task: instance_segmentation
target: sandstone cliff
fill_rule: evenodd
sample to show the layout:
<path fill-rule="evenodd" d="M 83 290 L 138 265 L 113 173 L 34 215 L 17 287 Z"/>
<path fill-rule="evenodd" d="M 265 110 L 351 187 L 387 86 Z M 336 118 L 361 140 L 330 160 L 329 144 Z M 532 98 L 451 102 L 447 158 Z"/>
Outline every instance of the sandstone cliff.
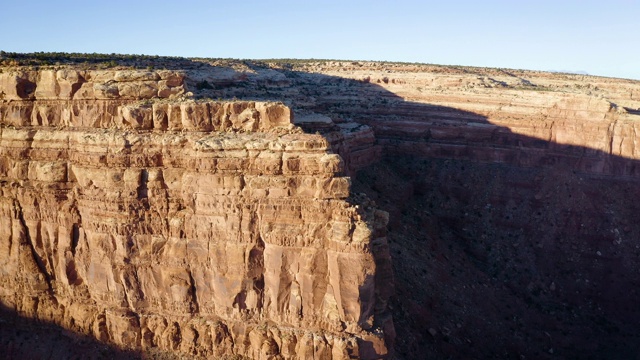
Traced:
<path fill-rule="evenodd" d="M 3 69 L 0 109 L 1 243 L 0 298 L 3 305 L 26 317 L 52 323 L 128 349 L 192 356 L 243 356 L 251 358 L 379 358 L 395 352 L 397 358 L 631 358 L 640 351 L 636 328 L 640 313 L 633 304 L 640 280 L 636 182 L 640 172 L 637 125 L 640 115 L 640 81 L 516 70 L 368 62 L 307 61 L 161 60 L 131 64 L 121 60 L 115 69 L 84 68 L 76 64 L 34 68 L 14 66 Z"/>
<path fill-rule="evenodd" d="M 332 143 L 321 135 L 305 134 L 292 124 L 292 111 L 282 103 L 246 101 L 195 101 L 177 97 L 185 92 L 184 71 L 78 70 L 69 68 L 60 70 L 11 69 L 0 74 L 0 88 L 4 96 L 0 108 L 0 176 L 2 183 L 0 226 L 0 302 L 24 316 L 50 322 L 124 348 L 161 350 L 199 356 L 243 356 L 256 359 L 289 358 L 347 359 L 351 357 L 376 358 L 388 355 L 394 334 L 386 303 L 392 286 L 386 240 L 387 214 L 350 195 L 344 160 L 332 150 Z M 347 154 L 351 136 L 336 133 L 332 141 Z"/>

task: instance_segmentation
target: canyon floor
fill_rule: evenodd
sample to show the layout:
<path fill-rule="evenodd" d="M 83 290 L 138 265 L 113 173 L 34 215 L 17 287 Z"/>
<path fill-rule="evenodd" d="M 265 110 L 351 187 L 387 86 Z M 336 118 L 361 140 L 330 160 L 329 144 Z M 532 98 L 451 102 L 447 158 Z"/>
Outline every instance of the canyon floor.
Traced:
<path fill-rule="evenodd" d="M 30 103 L 52 106 L 45 98 L 16 90 L 15 99 L 3 98 L 2 123 L 5 149 L 23 149 L 11 131 L 58 128 L 95 134 L 108 131 L 148 135 L 149 146 L 163 138 L 163 162 L 130 161 L 132 168 L 183 168 L 205 179 L 208 163 L 171 162 L 168 155 L 176 156 L 192 142 L 200 146 L 184 157 L 204 160 L 203 147 L 237 151 L 236 138 L 251 136 L 251 143 L 282 144 L 283 158 L 296 157 L 295 165 L 271 171 L 269 156 L 225 171 L 244 174 L 240 204 L 294 204 L 321 214 L 317 204 L 328 204 L 352 215 L 328 222 L 366 220 L 371 233 L 364 248 L 338 247 L 323 232 L 319 255 L 295 255 L 308 232 L 291 241 L 286 237 L 291 228 L 280 229 L 278 243 L 267 236 L 282 223 L 299 221 L 296 214 L 276 220 L 280 213 L 258 208 L 256 218 L 268 225 L 242 228 L 243 243 L 255 241 L 239 259 L 262 255 L 260 266 L 249 265 L 237 279 L 243 284 L 228 308 L 250 307 L 251 289 L 257 289 L 256 312 L 219 311 L 226 300 L 215 298 L 215 315 L 228 325 L 225 335 L 216 337 L 214 325 L 210 339 L 220 348 L 198 349 L 204 329 L 193 320 L 175 320 L 184 336 L 174 341 L 165 328 L 144 327 L 142 318 L 158 314 L 173 320 L 180 311 L 205 315 L 202 280 L 189 270 L 183 295 L 189 305 L 148 306 L 149 290 L 131 300 L 129 280 L 121 280 L 128 313 L 136 313 L 138 324 L 129 326 L 140 335 L 118 335 L 117 320 L 106 319 L 109 331 L 97 331 L 99 320 L 87 320 L 86 326 L 62 319 L 43 326 L 43 315 L 23 305 L 24 300 L 9 300 L 0 320 L 0 352 L 10 357 L 65 358 L 65 354 L 79 352 L 82 358 L 186 358 L 218 356 L 273 359 L 316 357 L 321 358 L 389 357 L 408 359 L 640 359 L 638 288 L 640 281 L 640 226 L 637 221 L 640 171 L 640 81 L 581 75 L 520 70 L 396 63 L 320 60 L 236 60 L 106 56 L 86 62 L 64 54 L 45 61 L 41 57 L 15 54 L 3 60 L 3 72 L 71 69 L 111 72 L 170 72 L 180 74 L 180 82 L 168 87 L 159 79 L 155 95 L 123 97 L 128 85 L 115 88 L 113 78 L 93 86 L 90 101 L 102 101 L 116 91 L 118 101 L 128 101 L 111 122 L 71 124 L 52 116 L 48 125 L 34 111 L 25 116 L 12 105 Z M 223 131 L 202 129 L 181 119 L 172 125 L 170 110 L 174 102 L 204 104 L 255 102 L 254 119 L 270 119 L 272 125 L 239 123 Z M 68 281 L 92 276 L 92 264 L 84 273 L 74 246 L 73 254 L 80 270 L 57 276 L 70 284 L 72 296 L 92 298 L 87 308 L 112 309 L 119 303 L 95 289 L 77 290 L 80 282 Z M 12 180 L 16 150 L 3 150 L 3 197 L 26 205 L 18 188 L 31 183 Z M 333 270 L 318 274 L 302 265 L 307 258 L 322 270 L 323 245 L 347 256 L 338 280 L 324 280 Z M 335 298 L 308 293 L 295 268 L 313 285 L 341 287 L 345 311 L 327 312 Z M 79 202 L 88 201 L 91 189 L 110 186 L 77 178 Z M 281 126 L 268 115 L 284 106 L 291 111 L 292 126 Z M 284 301 L 286 310 L 268 308 L 268 286 L 280 286 L 276 303 Z M 184 192 L 205 192 L 210 183 L 182 182 Z M 88 168 L 92 158 L 70 155 L 70 165 Z M 268 262 L 274 247 L 290 255 L 276 265 Z M 3 274 L 5 300 L 16 286 L 12 276 Z M 141 208 L 156 190 L 136 188 Z M 81 86 L 69 100 L 54 100 L 63 109 L 83 95 Z M 168 123 L 156 125 L 155 110 L 167 108 Z M 216 202 L 207 197 L 209 204 L 193 199 L 194 214 Z M 289 150 L 287 139 L 316 145 Z M 128 254 L 139 273 L 150 264 L 138 264 L 135 250 Z M 340 320 L 337 324 L 315 319 L 309 311 Z M 224 202 L 236 195 L 220 180 Z M 185 238 L 203 236 L 195 224 Z M 300 329 L 314 328 L 308 345 Z M 39 264 L 53 275 L 61 265 L 45 265 Z M 309 181 L 313 177 L 327 179 L 323 186 Z M 34 169 L 28 173 L 40 182 L 43 176 Z M 368 316 L 351 320 L 349 311 Z M 78 141 L 84 151 L 95 145 Z M 173 186 L 165 175 L 170 200 Z M 139 344 L 127 349 L 127 338 Z M 242 320 L 250 328 L 237 331 Z M 284 178 L 287 170 L 300 177 Z M 272 265 L 283 272 L 272 276 Z M 194 328 L 195 339 L 185 331 Z M 190 209 L 186 199 L 179 206 Z M 154 117 L 137 116 L 145 111 Z"/>

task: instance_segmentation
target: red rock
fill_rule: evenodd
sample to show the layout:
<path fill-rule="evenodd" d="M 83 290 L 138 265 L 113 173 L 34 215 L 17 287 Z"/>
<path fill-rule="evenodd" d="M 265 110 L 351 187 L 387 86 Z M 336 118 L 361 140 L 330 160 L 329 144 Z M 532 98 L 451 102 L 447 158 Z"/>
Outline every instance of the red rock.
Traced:
<path fill-rule="evenodd" d="M 193 101 L 145 104 L 136 100 L 166 96 L 157 92 L 183 86 L 183 76 L 145 71 L 90 71 L 82 76 L 72 70 L 46 71 L 2 76 L 2 89 L 13 102 L 0 102 L 0 175 L 2 182 L 0 201 L 0 256 L 4 264 L 0 273 L 0 302 L 27 317 L 47 319 L 119 346 L 144 350 L 153 347 L 185 354 L 205 356 L 241 355 L 262 360 L 276 356 L 346 359 L 358 353 L 361 339 L 371 345 L 367 357 L 384 356 L 389 352 L 382 334 L 370 334 L 362 328 L 361 319 L 378 316 L 376 290 L 380 284 L 372 282 L 380 256 L 373 255 L 372 244 L 384 243 L 386 217 L 372 209 L 359 209 L 347 201 L 351 190 L 342 155 L 359 165 L 370 161 L 348 157 L 352 148 L 365 149 L 373 140 L 370 129 L 362 139 L 355 134 L 341 138 L 341 151 L 333 152 L 334 145 L 321 136 L 301 133 L 292 125 L 292 111 L 281 103 Z M 20 93 L 20 83 L 38 78 L 32 93 Z"/>

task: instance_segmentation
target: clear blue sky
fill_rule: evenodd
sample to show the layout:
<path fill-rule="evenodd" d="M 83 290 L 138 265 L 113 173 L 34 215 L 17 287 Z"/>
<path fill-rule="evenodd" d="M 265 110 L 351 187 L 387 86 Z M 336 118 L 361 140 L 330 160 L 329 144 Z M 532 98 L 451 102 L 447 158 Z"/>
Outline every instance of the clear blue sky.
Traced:
<path fill-rule="evenodd" d="M 585 71 L 591 74 L 640 79 L 640 0 L 528 0 L 352 1 L 306 1 L 302 0 L 254 1 L 177 1 L 117 0 L 105 1 L 1 0 L 2 20 L 0 24 L 0 49 L 15 52 L 53 51 L 169 55 L 192 57 L 258 58 L 310 58 L 422 62 L 439 64 L 501 67 L 521 69 Z"/>

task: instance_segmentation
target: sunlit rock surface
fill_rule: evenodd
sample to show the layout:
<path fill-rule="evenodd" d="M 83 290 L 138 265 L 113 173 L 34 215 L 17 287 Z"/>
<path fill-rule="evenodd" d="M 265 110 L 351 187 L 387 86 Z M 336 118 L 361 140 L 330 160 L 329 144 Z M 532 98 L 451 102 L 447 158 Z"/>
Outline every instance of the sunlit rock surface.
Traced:
<path fill-rule="evenodd" d="M 176 97 L 184 92 L 184 73 L 168 71 L 67 71 L 5 71 L 0 80 L 5 97 L 0 105 L 0 175 L 1 179 L 0 214 L 0 302 L 24 316 L 50 322 L 122 347 L 143 350 L 153 348 L 192 355 L 207 356 L 239 355 L 257 359 L 298 358 L 346 359 L 352 357 L 375 358 L 388 355 L 393 339 L 393 325 L 386 306 L 392 283 L 388 263 L 386 247 L 386 213 L 351 198 L 344 160 L 332 150 L 330 141 L 320 135 L 304 133 L 292 123 L 292 110 L 281 103 L 258 101 L 196 101 Z M 355 136 L 335 134 L 335 143 L 345 149 Z"/>

